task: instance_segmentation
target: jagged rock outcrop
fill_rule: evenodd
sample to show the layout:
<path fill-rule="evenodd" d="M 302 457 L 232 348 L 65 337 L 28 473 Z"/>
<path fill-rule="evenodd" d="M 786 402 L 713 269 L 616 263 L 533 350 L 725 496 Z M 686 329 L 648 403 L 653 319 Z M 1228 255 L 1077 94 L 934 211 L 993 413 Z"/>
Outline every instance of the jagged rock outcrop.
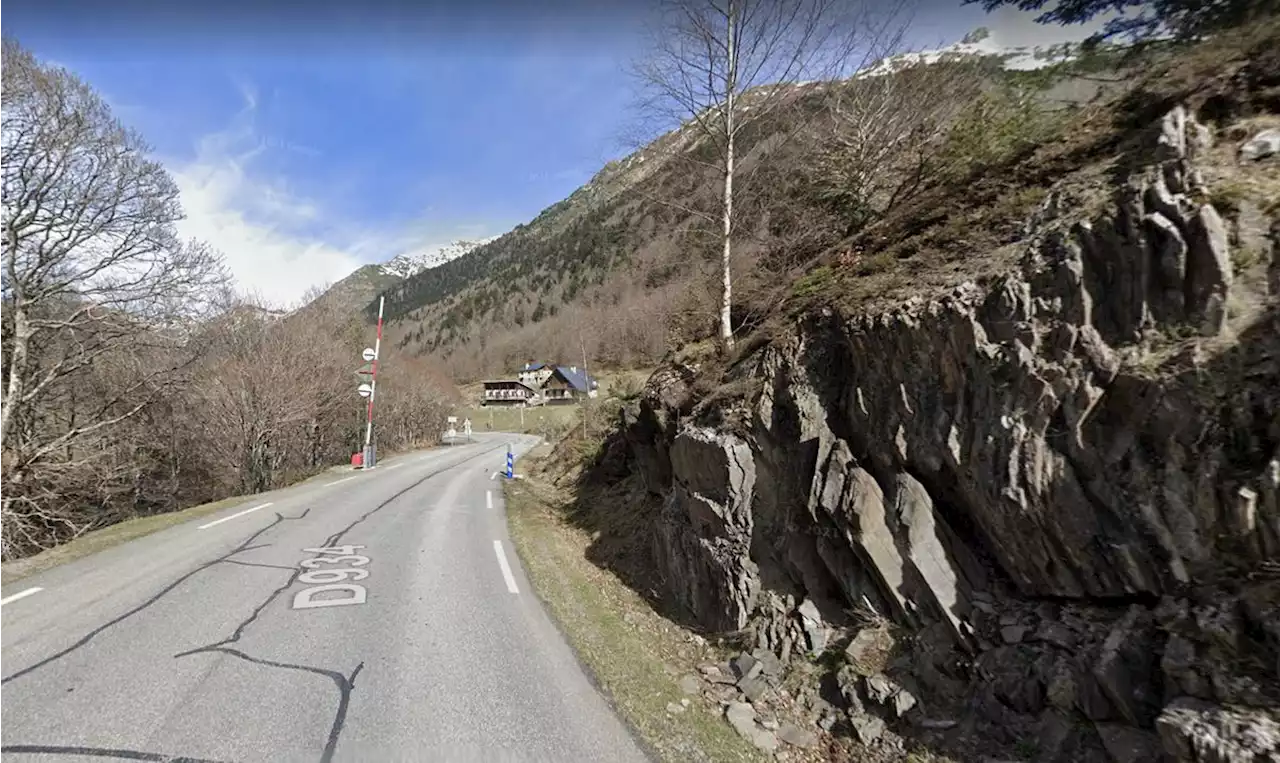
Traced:
<path fill-rule="evenodd" d="M 1058 757 L 1087 759 L 1067 715 L 1095 721 L 1094 752 L 1155 748 L 1185 760 L 1249 760 L 1207 740 L 1227 727 L 1267 736 L 1280 696 L 1280 584 L 1267 579 L 1280 557 L 1280 314 L 1276 292 L 1247 295 L 1262 308 L 1234 315 L 1230 224 L 1205 199 L 1195 161 L 1212 146 L 1212 133 L 1180 106 L 1153 127 L 1148 164 L 1115 189 L 1112 201 L 1083 219 L 1070 189 L 1054 189 L 1028 230 L 1019 267 L 984 284 L 965 283 L 943 296 L 874 312 L 813 314 L 730 372 L 764 381 L 759 396 L 714 403 L 736 427 L 709 428 L 705 409 L 692 405 L 689 369 L 655 376 L 640 404 L 623 415 L 634 464 L 648 488 L 666 499 L 655 525 L 654 550 L 670 591 L 707 629 L 756 632 L 759 645 L 781 655 L 812 641 L 815 617 L 833 634 L 856 631 L 849 609 L 884 617 L 920 633 L 945 633 L 962 658 L 934 649 L 904 667 L 927 690 L 946 695 L 971 684 L 971 703 L 998 734 L 1013 713 L 1060 738 Z M 1270 267 L 1280 269 L 1280 235 L 1275 235 Z M 929 692 L 907 693 L 929 707 Z"/>

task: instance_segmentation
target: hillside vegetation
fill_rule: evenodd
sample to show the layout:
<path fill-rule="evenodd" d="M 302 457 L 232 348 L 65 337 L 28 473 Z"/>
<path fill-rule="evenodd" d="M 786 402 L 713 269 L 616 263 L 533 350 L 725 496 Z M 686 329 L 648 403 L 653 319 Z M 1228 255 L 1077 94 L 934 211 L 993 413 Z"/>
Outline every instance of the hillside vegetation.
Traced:
<path fill-rule="evenodd" d="M 653 364 L 670 346 L 707 336 L 716 318 L 719 281 L 713 227 L 695 210 L 713 207 L 718 179 L 708 163 L 708 147 L 688 126 L 665 135 L 630 156 L 605 166 L 591 181 L 526 224 L 456 260 L 399 282 L 386 291 L 392 343 L 406 351 L 432 358 L 463 381 L 509 369 L 532 358 L 580 357 L 583 345 L 595 363 L 623 367 Z M 1125 74 L 1115 49 L 1104 46 L 1090 54 L 1036 71 L 1005 71 L 1000 56 L 958 55 L 879 69 L 888 75 L 794 85 L 784 108 L 740 138 L 741 165 L 737 205 L 742 219 L 735 257 L 738 331 L 748 329 L 785 297 L 785 285 L 816 256 L 937 184 L 995 164 L 1059 132 L 1087 99 L 1114 86 Z"/>
<path fill-rule="evenodd" d="M 1010 103 L 996 86 L 952 116 L 920 186 L 841 231 L 835 244 L 776 279 L 782 294 L 728 353 L 711 338 L 673 349 L 636 397 L 604 401 L 619 409 L 612 427 L 572 431 L 526 471 L 528 484 L 512 488 L 516 544 L 528 556 L 586 560 L 594 585 L 584 593 L 541 582 L 561 619 L 588 641 L 598 629 L 581 614 L 644 623 L 630 609 L 657 612 L 655 636 L 681 626 L 672 641 L 708 645 L 647 691 L 691 694 L 694 712 L 718 715 L 758 748 L 786 760 L 1028 760 L 1067 763 L 1262 761 L 1280 753 L 1280 288 L 1280 22 L 1275 16 L 1203 38 L 1145 46 L 1100 69 L 1108 87 L 1087 104 L 1056 110 L 1044 95 L 1072 83 L 1057 79 L 1035 100 Z M 593 643 L 586 658 L 608 672 L 626 653 Z"/>

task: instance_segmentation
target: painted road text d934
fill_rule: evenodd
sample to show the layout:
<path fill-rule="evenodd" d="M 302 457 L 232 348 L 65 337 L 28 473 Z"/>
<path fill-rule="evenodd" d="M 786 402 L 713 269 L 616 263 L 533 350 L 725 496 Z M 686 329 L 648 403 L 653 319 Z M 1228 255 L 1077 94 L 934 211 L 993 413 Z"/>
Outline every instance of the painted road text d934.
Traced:
<path fill-rule="evenodd" d="M 307 571 L 297 577 L 297 581 L 311 586 L 294 594 L 292 609 L 301 609 L 340 606 L 366 603 L 367 589 L 355 582 L 367 579 L 369 571 L 363 568 L 371 562 L 368 557 L 354 553 L 365 546 L 345 545 L 334 547 L 304 548 L 305 552 L 314 553 L 318 556 L 300 561 L 300 566 Z"/>

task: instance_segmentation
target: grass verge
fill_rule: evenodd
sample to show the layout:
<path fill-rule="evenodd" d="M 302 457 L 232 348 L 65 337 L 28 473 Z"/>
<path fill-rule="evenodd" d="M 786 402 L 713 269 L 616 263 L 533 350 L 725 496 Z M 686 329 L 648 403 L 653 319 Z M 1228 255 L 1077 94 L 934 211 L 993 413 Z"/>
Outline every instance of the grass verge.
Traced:
<path fill-rule="evenodd" d="M 534 588 L 583 664 L 589 669 L 621 715 L 663 761 L 756 761 L 765 759 L 721 718 L 719 705 L 703 697 L 685 695 L 677 683 L 682 675 L 696 672 L 697 664 L 714 658 L 707 645 L 655 613 L 644 600 L 609 571 L 602 570 L 585 557 L 592 539 L 589 533 L 566 522 L 562 513 L 568 497 L 540 478 L 531 463 L 550 450 L 544 445 L 522 461 L 520 470 L 528 478 L 504 485 L 511 538 Z M 681 699 L 690 701 L 688 707 L 672 713 L 668 707 L 682 706 Z"/>
<path fill-rule="evenodd" d="M 133 518 L 87 533 L 72 540 L 34 555 L 0 564 L 0 584 L 8 585 L 35 574 L 188 521 L 202 517 L 253 499 L 254 494 L 226 498 L 176 511 Z M 295 487 L 317 479 L 331 476 L 332 472 L 350 469 L 345 465 L 336 465 L 275 489 Z M 379 456 L 380 461 L 402 454 L 393 451 Z M 427 450 L 433 448 L 421 448 L 416 450 Z"/>
<path fill-rule="evenodd" d="M 92 531 L 61 545 L 46 550 L 37 554 L 0 565 L 0 583 L 7 585 L 39 572 L 82 558 L 106 549 L 187 521 L 205 516 L 248 500 L 252 497 L 236 496 L 178 511 L 135 518 Z"/>

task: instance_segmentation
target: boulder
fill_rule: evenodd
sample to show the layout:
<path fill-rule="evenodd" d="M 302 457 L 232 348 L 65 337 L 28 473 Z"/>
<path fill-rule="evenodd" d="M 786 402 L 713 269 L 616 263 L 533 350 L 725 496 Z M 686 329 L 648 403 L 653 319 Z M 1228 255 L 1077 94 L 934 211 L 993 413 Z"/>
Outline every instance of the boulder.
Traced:
<path fill-rule="evenodd" d="M 865 746 L 871 745 L 881 737 L 886 729 L 886 725 L 883 720 L 877 717 L 863 714 L 850 717 L 850 723 L 858 740 Z"/>
<path fill-rule="evenodd" d="M 819 654 L 826 648 L 827 632 L 820 614 L 815 603 L 807 598 L 797 609 L 810 654 Z"/>
<path fill-rule="evenodd" d="M 818 743 L 818 738 L 814 733 L 790 723 L 781 724 L 781 726 L 777 733 L 778 738 L 782 741 L 793 746 L 803 748 L 810 748 L 815 747 Z"/>
<path fill-rule="evenodd" d="M 757 725 L 755 711 L 751 704 L 734 702 L 726 706 L 725 717 L 738 734 L 762 751 L 773 753 L 778 747 L 778 739 L 774 733 Z"/>
<path fill-rule="evenodd" d="M 1270 128 L 1260 132 L 1241 146 L 1239 152 L 1240 156 L 1243 160 L 1256 161 L 1280 153 L 1280 129 Z"/>

